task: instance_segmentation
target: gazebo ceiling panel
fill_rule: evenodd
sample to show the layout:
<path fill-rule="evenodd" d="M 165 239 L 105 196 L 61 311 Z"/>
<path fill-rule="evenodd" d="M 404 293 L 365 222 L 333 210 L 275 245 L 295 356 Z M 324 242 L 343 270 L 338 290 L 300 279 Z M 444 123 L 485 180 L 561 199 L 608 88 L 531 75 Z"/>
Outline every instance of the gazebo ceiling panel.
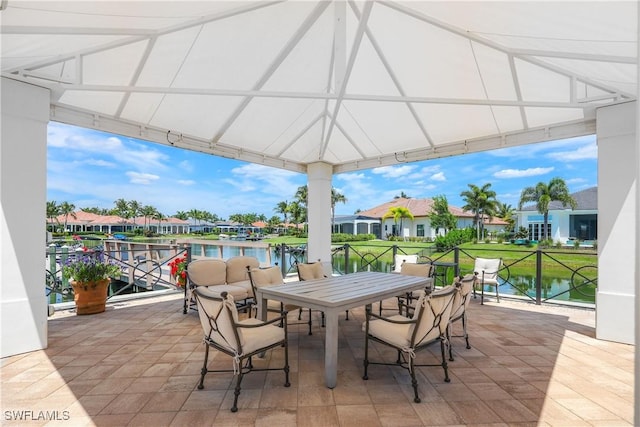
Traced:
<path fill-rule="evenodd" d="M 82 61 L 82 80 L 84 84 L 91 85 L 127 86 L 133 78 L 137 64 L 140 60 L 147 44 L 146 40 L 135 43 L 129 44 L 115 48 L 83 56 Z"/>
<path fill-rule="evenodd" d="M 373 15 L 371 19 L 371 28 L 374 38 L 378 43 L 384 56 L 406 92 L 418 96 L 464 98 L 475 98 L 484 96 L 468 39 L 435 26 L 425 25 L 424 22 L 407 15 L 390 10 L 382 10 L 383 14 Z"/>
<path fill-rule="evenodd" d="M 96 112 L 100 115 L 113 116 L 115 115 L 124 96 L 123 92 L 74 91 L 68 90 L 63 93 L 58 102 L 64 105 L 72 105 L 77 108 L 84 110 Z"/>
<path fill-rule="evenodd" d="M 190 27 L 183 30 L 161 35 L 153 42 L 153 48 L 144 62 L 140 74 L 135 82 L 136 86 L 145 87 L 172 87 L 179 71 L 183 66 L 186 57 L 189 53 L 189 49 L 192 44 L 197 38 L 200 31 L 200 27 Z"/>
<path fill-rule="evenodd" d="M 576 109 L 560 108 L 556 109 L 550 108 L 526 108 L 525 110 L 529 126 L 534 127 L 543 126 L 554 122 L 552 121 L 557 119 L 557 123 L 566 122 L 577 120 L 581 120 L 585 118 L 585 116 L 582 109 Z"/>
<path fill-rule="evenodd" d="M 432 139 L 442 143 L 446 143 L 473 138 L 475 133 L 468 131 L 471 129 L 480 129 L 485 135 L 496 134 L 502 129 L 498 128 L 490 107 L 485 106 L 452 105 L 442 106 L 432 105 L 416 105 L 415 107 L 426 128 L 429 129 L 429 134 Z M 446 114 L 450 117 L 456 117 L 455 121 L 447 122 L 441 122 L 439 119 L 441 108 L 445 108 Z M 517 120 L 518 116 L 507 116 L 503 121 L 507 118 L 511 120 Z"/>
<path fill-rule="evenodd" d="M 168 130 L 178 134 L 184 134 L 194 136 L 206 140 L 223 126 L 228 115 L 241 103 L 242 99 L 238 97 L 212 97 L 197 95 L 169 95 L 164 97 L 150 121 L 151 126 L 166 126 Z"/>
<path fill-rule="evenodd" d="M 248 13 L 210 22 L 202 26 L 201 30 L 189 48 L 188 54 L 174 82 L 174 86 L 179 87 L 230 88 L 251 90 L 255 86 L 279 52 L 299 27 L 307 9 L 312 6 L 303 4 L 287 9 L 287 13 L 283 15 L 282 5 L 259 9 Z"/>
<path fill-rule="evenodd" d="M 471 46 L 477 66 L 478 71 L 485 93 L 484 99 L 496 99 L 517 101 L 518 97 L 516 90 L 516 78 L 510 66 L 508 55 L 501 51 L 491 48 L 479 43 L 471 42 Z"/>
<path fill-rule="evenodd" d="M 51 119 L 176 146 L 304 172 L 308 163 L 322 161 L 332 164 L 335 171 L 346 171 L 442 156 L 501 147 L 506 139 L 510 144 L 536 142 L 557 136 L 576 136 L 592 131 L 595 107 L 635 99 L 637 88 L 637 3 L 627 1 L 575 2 L 404 1 L 354 2 L 329 1 L 249 2 L 225 1 L 41 1 L 11 0 L 0 9 L 1 75 L 51 89 Z"/>
<path fill-rule="evenodd" d="M 242 111 L 231 127 L 224 133 L 223 141 L 242 141 L 246 144 L 250 144 L 253 150 L 265 151 L 270 155 L 276 155 L 278 151 L 288 144 L 296 141 L 297 137 L 324 111 L 324 104 L 306 99 L 284 99 L 254 98 Z"/>
<path fill-rule="evenodd" d="M 333 13 L 332 8 L 327 8 L 298 40 L 294 43 L 292 48 L 265 83 L 263 89 L 267 91 L 273 91 L 319 93 L 325 93 L 329 91 L 330 80 L 332 72 L 331 64 L 333 51 L 333 33 L 327 30 L 332 29 Z"/>
<path fill-rule="evenodd" d="M 343 116 L 349 116 L 365 131 L 367 137 L 380 152 L 391 152 L 409 150 L 416 148 L 423 147 L 427 144 L 425 137 L 421 132 L 418 124 L 407 106 L 402 103 L 381 103 L 354 101 L 345 101 L 338 118 L 340 124 Z M 376 156 L 375 152 L 369 152 L 369 156 Z"/>

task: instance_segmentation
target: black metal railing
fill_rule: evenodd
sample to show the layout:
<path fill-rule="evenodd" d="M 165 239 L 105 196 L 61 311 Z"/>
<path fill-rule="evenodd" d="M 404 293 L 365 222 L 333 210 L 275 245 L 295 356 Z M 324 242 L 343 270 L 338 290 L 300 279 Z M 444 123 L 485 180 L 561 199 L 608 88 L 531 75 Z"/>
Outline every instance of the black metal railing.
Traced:
<path fill-rule="evenodd" d="M 114 296 L 124 294 L 166 289 L 177 289 L 176 279 L 170 273 L 169 264 L 177 258 L 186 256 L 188 261 L 191 259 L 190 248 L 159 244 L 145 247 L 135 246 L 126 248 L 120 247 L 99 246 L 86 250 L 82 248 L 50 246 L 47 250 L 47 260 L 45 291 L 50 303 L 73 301 L 73 289 L 69 283 L 70 277 L 66 276 L 62 267 L 68 262 L 79 256 L 99 256 L 102 262 L 116 264 L 121 268 L 121 274 L 117 277 L 112 277 L 108 295 L 108 300 Z M 54 294 L 60 294 L 62 301 L 58 301 Z"/>
<path fill-rule="evenodd" d="M 457 247 L 437 253 L 433 245 L 415 246 L 398 244 L 390 246 L 341 244 L 334 246 L 331 251 L 332 267 L 334 274 L 348 274 L 361 271 L 389 272 L 394 270 L 395 255 L 417 255 L 419 262 L 433 263 L 436 267 L 436 283 L 445 284 L 452 282 L 454 275 L 473 273 L 475 258 L 503 258 L 503 264 L 499 274 L 499 291 L 501 297 L 524 299 L 540 304 L 547 302 L 558 302 L 594 306 L 597 283 L 597 256 L 595 252 L 549 249 L 533 249 L 518 247 L 511 249 L 494 249 L 489 245 L 485 248 L 463 248 Z M 245 248 L 236 248 L 242 243 L 237 242 L 227 248 L 207 248 L 212 245 L 222 246 L 227 242 L 207 242 L 199 246 L 191 243 L 175 244 L 116 243 L 105 244 L 104 253 L 115 260 L 124 268 L 120 286 L 112 290 L 112 295 L 158 288 L 176 288 L 175 279 L 170 276 L 168 264 L 177 257 L 220 257 L 220 253 L 229 256 L 240 254 L 252 255 L 258 250 L 267 252 L 257 254 L 263 264 L 279 265 L 285 277 L 296 273 L 296 262 L 308 262 L 306 245 L 263 245 L 258 248 L 254 244 Z M 72 291 L 60 268 L 66 257 L 73 256 L 73 251 L 58 248 L 53 251 L 47 271 L 47 293 L 62 293 L 67 299 Z M 497 291 L 487 284 L 484 291 L 490 293 Z"/>
<path fill-rule="evenodd" d="M 580 252 L 576 258 L 576 252 L 571 250 L 537 249 L 470 249 L 457 247 L 441 252 L 434 252 L 431 247 L 424 248 L 393 246 L 387 248 L 362 245 L 353 246 L 345 244 L 332 251 L 332 259 L 333 271 L 337 274 L 347 274 L 360 271 L 392 271 L 395 254 L 418 254 L 418 262 L 430 262 L 436 266 L 436 280 L 443 284 L 452 282 L 454 275 L 473 273 L 475 258 L 503 258 L 503 263 L 498 275 L 500 297 L 524 299 L 540 304 L 547 302 L 558 302 L 591 306 L 595 305 L 595 296 L 597 285 L 597 254 L 593 252 Z M 496 288 L 485 284 L 485 292 L 496 293 Z"/>

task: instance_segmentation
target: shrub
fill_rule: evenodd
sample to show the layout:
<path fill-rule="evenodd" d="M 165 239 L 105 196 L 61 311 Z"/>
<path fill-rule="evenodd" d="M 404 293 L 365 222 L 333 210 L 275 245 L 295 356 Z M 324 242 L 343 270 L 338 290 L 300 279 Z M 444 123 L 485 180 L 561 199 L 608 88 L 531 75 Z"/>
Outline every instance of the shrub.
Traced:
<path fill-rule="evenodd" d="M 524 227 L 521 226 L 517 231 L 514 236 L 515 239 L 524 239 L 528 238 L 528 229 Z"/>
<path fill-rule="evenodd" d="M 463 229 L 456 229 L 449 231 L 446 235 L 442 236 L 437 236 L 435 240 L 435 246 L 437 251 L 441 252 L 459 245 L 474 240 L 473 236 L 474 230 L 469 228 Z"/>
<path fill-rule="evenodd" d="M 333 233 L 331 239 L 332 243 L 352 242 L 361 241 L 366 241 L 373 240 L 377 237 L 373 234 L 358 234 L 356 235 L 344 233 Z"/>

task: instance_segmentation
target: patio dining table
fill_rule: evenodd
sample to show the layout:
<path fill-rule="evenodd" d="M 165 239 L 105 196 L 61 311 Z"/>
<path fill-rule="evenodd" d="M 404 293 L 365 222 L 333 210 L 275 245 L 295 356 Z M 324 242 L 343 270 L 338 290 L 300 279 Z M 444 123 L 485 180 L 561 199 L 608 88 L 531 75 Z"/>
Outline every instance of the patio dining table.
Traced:
<path fill-rule="evenodd" d="M 267 300 L 275 300 L 304 307 L 324 311 L 326 320 L 325 341 L 325 383 L 328 388 L 334 388 L 337 384 L 338 338 L 338 316 L 346 310 L 380 301 L 415 290 L 421 289 L 431 285 L 432 278 L 374 272 L 361 272 L 345 275 L 305 281 L 286 283 L 282 285 L 267 287 L 261 287 L 256 289 L 258 303 L 258 317 L 266 321 L 267 311 Z"/>

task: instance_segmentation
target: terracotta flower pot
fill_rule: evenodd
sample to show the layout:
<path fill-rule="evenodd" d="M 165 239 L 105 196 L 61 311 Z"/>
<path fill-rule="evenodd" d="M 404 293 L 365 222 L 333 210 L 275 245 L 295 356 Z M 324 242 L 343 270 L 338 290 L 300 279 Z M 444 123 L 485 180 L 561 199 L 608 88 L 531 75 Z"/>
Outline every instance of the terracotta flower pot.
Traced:
<path fill-rule="evenodd" d="M 108 289 L 111 280 L 107 278 L 94 282 L 78 282 L 72 281 L 71 284 L 74 290 L 74 299 L 76 306 L 76 314 L 80 315 L 100 313 L 105 311 Z"/>

